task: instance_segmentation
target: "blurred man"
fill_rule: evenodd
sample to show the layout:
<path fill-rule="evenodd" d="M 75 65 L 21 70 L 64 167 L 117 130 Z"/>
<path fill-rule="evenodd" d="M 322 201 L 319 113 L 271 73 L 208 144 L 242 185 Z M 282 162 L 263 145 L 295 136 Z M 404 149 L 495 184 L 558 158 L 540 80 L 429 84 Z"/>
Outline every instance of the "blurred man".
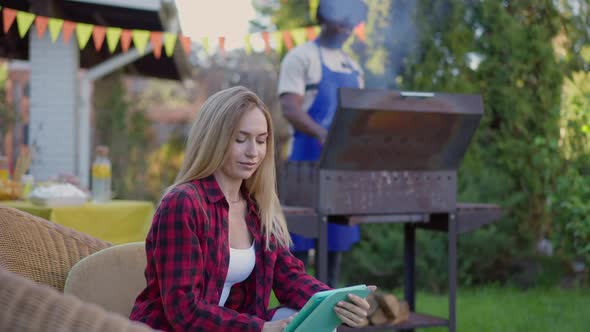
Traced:
<path fill-rule="evenodd" d="M 308 42 L 293 49 L 286 55 L 281 64 L 278 91 L 283 113 L 294 129 L 292 148 L 289 161 L 313 161 L 318 160 L 337 106 L 338 88 L 362 88 L 364 84 L 361 68 L 348 56 L 342 50 L 343 43 L 350 37 L 354 28 L 365 19 L 367 11 L 366 5 L 360 0 L 321 0 L 317 14 L 318 21 L 321 25 L 321 33 L 315 41 Z M 353 244 L 360 240 L 360 232 L 358 226 L 352 227 L 329 223 L 328 228 L 328 247 L 329 251 L 328 264 L 328 284 L 333 287 L 337 287 L 341 262 L 342 252 L 350 249 Z M 313 240 L 291 233 L 294 244 L 293 254 L 307 263 L 309 250 L 314 246 Z"/>

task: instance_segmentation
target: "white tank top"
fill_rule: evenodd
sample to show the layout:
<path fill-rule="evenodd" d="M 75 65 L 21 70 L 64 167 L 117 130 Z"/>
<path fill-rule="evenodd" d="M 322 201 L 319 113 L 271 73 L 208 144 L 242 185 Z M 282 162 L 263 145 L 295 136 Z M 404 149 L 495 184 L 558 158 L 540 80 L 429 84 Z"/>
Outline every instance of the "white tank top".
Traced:
<path fill-rule="evenodd" d="M 221 296 L 219 302 L 219 306 L 224 306 L 225 303 L 228 297 L 232 286 L 247 279 L 252 272 L 254 268 L 256 260 L 254 245 L 254 243 L 252 243 L 251 247 L 247 249 L 235 249 L 230 247 L 230 258 L 228 271 Z"/>

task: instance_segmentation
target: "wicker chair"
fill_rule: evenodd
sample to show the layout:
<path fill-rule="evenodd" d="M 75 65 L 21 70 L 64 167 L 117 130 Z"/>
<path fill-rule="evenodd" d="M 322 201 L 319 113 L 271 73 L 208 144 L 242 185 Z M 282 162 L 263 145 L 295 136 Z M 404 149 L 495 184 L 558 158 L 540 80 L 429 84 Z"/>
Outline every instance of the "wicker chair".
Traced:
<path fill-rule="evenodd" d="M 18 210 L 0 205 L 0 309 L 0 331 L 48 332 L 101 331 L 152 331 L 149 327 L 129 320 L 122 315 L 107 311 L 95 304 L 62 293 L 66 279 L 72 267 L 82 259 L 104 249 L 112 246 L 108 243 Z"/>
<path fill-rule="evenodd" d="M 38 284 L 23 277 L 0 268 L 0 320 L 0 331 L 39 332 L 115 331 L 130 332 L 145 332 L 153 330 L 141 323 L 133 322 L 118 314 L 108 312 L 96 305 L 82 301 L 73 296 L 65 295 L 50 287 Z"/>
<path fill-rule="evenodd" d="M 58 290 L 63 291 L 66 278 L 73 265 L 86 256 L 111 246 L 111 244 L 84 234 L 10 207 L 0 206 L 0 229 L 2 233 L 0 237 L 0 266 L 8 270 L 39 283 L 51 286 Z"/>

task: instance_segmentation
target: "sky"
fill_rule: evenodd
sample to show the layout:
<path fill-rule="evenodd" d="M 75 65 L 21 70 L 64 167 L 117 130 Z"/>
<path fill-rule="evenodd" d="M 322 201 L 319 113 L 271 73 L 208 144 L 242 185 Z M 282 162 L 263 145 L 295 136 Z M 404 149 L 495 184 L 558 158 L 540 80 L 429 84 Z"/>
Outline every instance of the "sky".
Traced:
<path fill-rule="evenodd" d="M 179 14 L 182 33 L 190 37 L 194 42 L 200 42 L 203 37 L 208 37 L 210 46 L 215 49 L 219 36 L 223 36 L 227 39 L 225 43 L 228 50 L 240 47 L 243 47 L 245 37 L 249 31 L 249 20 L 254 19 L 256 14 L 250 0 L 175 0 Z"/>

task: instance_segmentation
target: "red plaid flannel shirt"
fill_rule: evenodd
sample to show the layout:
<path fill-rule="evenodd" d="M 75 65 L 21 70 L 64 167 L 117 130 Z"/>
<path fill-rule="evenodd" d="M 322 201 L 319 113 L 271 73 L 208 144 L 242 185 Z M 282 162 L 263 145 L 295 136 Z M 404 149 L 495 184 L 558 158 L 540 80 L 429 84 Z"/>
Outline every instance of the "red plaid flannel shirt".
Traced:
<path fill-rule="evenodd" d="M 138 295 L 130 319 L 143 322 L 154 328 L 167 331 L 261 331 L 264 323 L 272 318 L 275 310 L 268 310 L 271 288 L 282 305 L 299 310 L 313 294 L 330 288 L 304 272 L 304 265 L 291 254 L 288 248 L 279 247 L 275 239 L 271 239 L 270 250 L 265 250 L 266 242 L 262 233 L 256 204 L 243 187 L 242 192 L 246 198 L 248 209 L 246 223 L 255 241 L 256 263 L 253 272 L 246 280 L 233 286 L 224 307 L 218 305 L 229 266 L 228 205 L 214 175 L 176 187 L 163 198 L 155 214 L 152 225 L 146 240 L 147 264 L 145 272 L 147 287 Z"/>

